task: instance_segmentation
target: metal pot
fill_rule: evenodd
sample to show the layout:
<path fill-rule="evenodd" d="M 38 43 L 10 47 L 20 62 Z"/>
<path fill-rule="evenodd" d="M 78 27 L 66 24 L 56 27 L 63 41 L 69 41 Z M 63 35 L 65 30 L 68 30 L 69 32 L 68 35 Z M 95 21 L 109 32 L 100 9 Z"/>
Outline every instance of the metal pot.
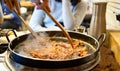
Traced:
<path fill-rule="evenodd" d="M 10 58 L 14 61 L 21 64 L 33 67 L 40 68 L 65 68 L 77 66 L 84 64 L 92 60 L 98 56 L 99 52 L 99 50 L 101 46 L 105 40 L 106 36 L 107 35 L 103 34 L 98 38 L 98 40 L 93 37 L 89 35 L 78 32 L 72 31 L 68 31 L 68 32 L 71 37 L 72 38 L 79 39 L 84 41 L 88 43 L 94 47 L 95 51 L 90 54 L 83 57 L 73 59 L 59 60 L 51 60 L 39 59 L 31 58 L 25 55 L 22 55 L 16 52 L 15 53 L 16 48 L 20 48 L 18 47 L 16 47 L 16 46 L 27 39 L 29 35 L 30 36 L 32 34 L 28 33 L 30 34 L 27 34 L 17 37 L 10 42 L 8 48 L 9 46 L 9 51 L 8 51 L 10 54 Z M 63 33 L 61 32 L 63 31 L 43 31 L 49 35 L 49 37 L 55 36 L 62 37 L 60 36 L 65 37 Z M 41 33 L 39 32 L 38 32 L 36 33 Z"/>

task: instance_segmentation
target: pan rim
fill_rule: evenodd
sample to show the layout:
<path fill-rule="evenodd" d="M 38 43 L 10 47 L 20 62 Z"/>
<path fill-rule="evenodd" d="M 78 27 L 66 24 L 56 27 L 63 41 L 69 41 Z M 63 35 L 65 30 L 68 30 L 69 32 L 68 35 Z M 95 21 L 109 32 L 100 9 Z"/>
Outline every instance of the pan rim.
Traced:
<path fill-rule="evenodd" d="M 70 59 L 56 60 L 58 59 L 43 59 L 30 57 L 23 55 L 20 54 L 11 49 L 10 44 L 8 46 L 9 50 L 16 55 L 20 56 L 24 58 L 35 60 L 48 61 L 53 61 L 54 62 L 59 61 L 57 62 L 62 61 L 69 61 L 79 59 L 81 59 L 92 55 L 99 50 L 98 46 L 99 48 L 99 42 L 97 41 L 98 40 L 93 37 L 89 35 L 79 32 L 71 31 L 67 31 L 71 33 L 81 34 L 91 38 L 94 40 L 95 40 L 96 44 L 97 42 L 97 47 L 95 51 L 82 57 L 78 57 Z M 27 34 L 25 34 L 18 37 L 18 38 L 23 36 L 26 35 L 31 34 L 29 33 Z M 17 38 L 13 39 L 12 41 L 9 42 L 11 43 Z M 47 30 L 47 32 L 50 32 L 52 30 Z M 59 30 L 53 30 L 57 32 L 57 31 L 61 31 Z M 38 32 L 42 32 L 44 31 L 40 31 Z M 46 31 L 45 30 L 45 32 L 46 32 Z"/>

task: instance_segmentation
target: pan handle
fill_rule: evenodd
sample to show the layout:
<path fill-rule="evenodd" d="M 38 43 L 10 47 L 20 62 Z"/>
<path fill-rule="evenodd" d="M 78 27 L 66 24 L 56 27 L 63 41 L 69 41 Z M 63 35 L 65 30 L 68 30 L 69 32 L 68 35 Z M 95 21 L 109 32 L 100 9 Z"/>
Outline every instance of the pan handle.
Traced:
<path fill-rule="evenodd" d="M 15 37 L 17 37 L 17 35 L 13 29 L 11 29 L 7 31 L 6 35 L 5 35 L 8 42 L 10 42 L 9 35 L 8 34 L 11 30 L 13 32 Z"/>
<path fill-rule="evenodd" d="M 106 34 L 104 33 L 102 33 L 97 39 L 99 43 L 99 48 L 102 46 L 106 39 Z"/>

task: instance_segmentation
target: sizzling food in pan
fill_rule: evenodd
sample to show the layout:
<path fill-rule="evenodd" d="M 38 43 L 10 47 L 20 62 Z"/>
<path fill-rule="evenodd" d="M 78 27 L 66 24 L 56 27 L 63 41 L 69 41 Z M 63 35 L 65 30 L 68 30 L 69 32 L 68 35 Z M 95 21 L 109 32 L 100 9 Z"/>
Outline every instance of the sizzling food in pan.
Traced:
<path fill-rule="evenodd" d="M 91 49 L 90 48 L 89 49 L 87 45 L 89 44 L 85 45 L 87 44 L 81 40 L 75 39 L 73 39 L 73 43 L 74 47 L 73 49 L 69 43 L 68 44 L 67 38 L 61 37 L 49 37 L 45 38 L 41 38 L 40 40 L 32 39 L 25 41 L 19 45 L 20 48 L 24 48 L 22 49 L 24 53 L 28 53 L 26 54 L 33 57 L 33 58 L 46 59 L 52 59 L 59 60 L 70 59 L 80 57 L 86 56 L 89 52 L 87 51 Z M 93 50 L 92 47 L 91 50 Z"/>

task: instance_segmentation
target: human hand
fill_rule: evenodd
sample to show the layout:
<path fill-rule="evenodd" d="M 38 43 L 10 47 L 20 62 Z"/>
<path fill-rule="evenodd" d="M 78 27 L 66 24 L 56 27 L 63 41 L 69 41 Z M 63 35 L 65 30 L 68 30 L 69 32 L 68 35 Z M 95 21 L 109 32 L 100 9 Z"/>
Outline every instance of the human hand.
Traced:
<path fill-rule="evenodd" d="M 37 9 L 43 9 L 46 8 L 50 13 L 50 9 L 48 5 L 49 0 L 31 0 L 32 3 L 36 6 L 37 6 Z"/>
<path fill-rule="evenodd" d="M 5 3 L 9 9 L 9 10 L 13 11 L 16 10 L 16 12 L 20 15 L 21 15 L 20 10 L 20 8 L 18 0 L 4 0 Z"/>

